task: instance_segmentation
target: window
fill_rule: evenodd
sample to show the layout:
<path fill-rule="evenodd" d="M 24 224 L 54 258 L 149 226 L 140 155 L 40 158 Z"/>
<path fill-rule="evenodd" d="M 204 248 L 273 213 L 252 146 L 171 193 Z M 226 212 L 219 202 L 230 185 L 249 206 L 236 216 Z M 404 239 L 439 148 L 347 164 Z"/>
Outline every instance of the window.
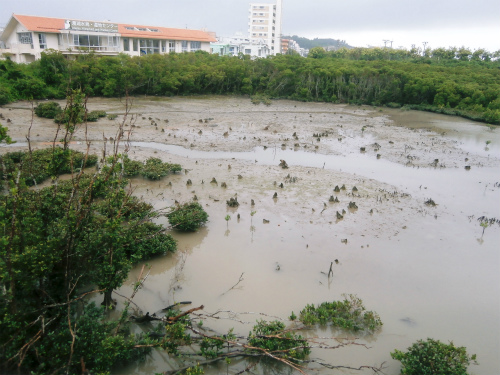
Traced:
<path fill-rule="evenodd" d="M 175 43 L 174 41 L 170 41 L 168 42 L 169 48 L 169 52 L 175 52 Z"/>
<path fill-rule="evenodd" d="M 23 44 L 33 44 L 32 39 L 32 34 L 29 32 L 24 32 L 22 33 L 18 33 L 18 38 L 20 43 Z"/>
<path fill-rule="evenodd" d="M 108 36 L 108 46 L 111 47 L 115 47 L 115 48 L 119 46 L 119 37 L 115 36 Z"/>
<path fill-rule="evenodd" d="M 188 43 L 189 42 L 185 41 L 180 42 L 183 44 L 181 44 L 182 46 L 182 52 L 188 52 Z"/>
<path fill-rule="evenodd" d="M 141 55 L 152 54 L 156 54 L 160 53 L 160 42 L 159 40 L 149 39 L 140 39 L 139 41 L 140 47 L 140 51 Z"/>
<path fill-rule="evenodd" d="M 129 38 L 123 38 L 123 50 L 126 51 L 130 51 L 130 43 Z"/>
<path fill-rule="evenodd" d="M 95 35 L 73 34 L 73 45 L 77 47 L 90 48 L 97 49 L 102 46 L 100 42 L 100 40 L 99 36 Z"/>
<path fill-rule="evenodd" d="M 245 54 L 247 55 L 251 55 L 251 49 L 245 49 Z"/>
<path fill-rule="evenodd" d="M 46 35 L 42 33 L 40 33 L 38 34 L 40 49 L 45 49 L 47 48 Z"/>
<path fill-rule="evenodd" d="M 138 40 L 136 39 L 134 39 L 132 40 L 133 44 L 133 51 L 137 52 L 138 50 Z"/>
<path fill-rule="evenodd" d="M 197 41 L 192 41 L 190 44 L 191 50 L 192 52 L 197 51 L 201 49 L 201 42 Z"/>

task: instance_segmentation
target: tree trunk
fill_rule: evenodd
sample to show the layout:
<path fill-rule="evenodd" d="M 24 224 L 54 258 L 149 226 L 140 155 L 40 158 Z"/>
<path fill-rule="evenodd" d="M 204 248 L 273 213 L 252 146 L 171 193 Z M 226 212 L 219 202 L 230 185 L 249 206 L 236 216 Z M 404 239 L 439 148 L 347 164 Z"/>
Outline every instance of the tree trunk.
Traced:
<path fill-rule="evenodd" d="M 112 295 L 113 289 L 109 288 L 111 289 L 106 289 L 104 293 L 104 301 L 100 304 L 107 307 L 105 308 L 114 308 L 116 305 L 116 300 L 115 302 L 112 298 Z"/>

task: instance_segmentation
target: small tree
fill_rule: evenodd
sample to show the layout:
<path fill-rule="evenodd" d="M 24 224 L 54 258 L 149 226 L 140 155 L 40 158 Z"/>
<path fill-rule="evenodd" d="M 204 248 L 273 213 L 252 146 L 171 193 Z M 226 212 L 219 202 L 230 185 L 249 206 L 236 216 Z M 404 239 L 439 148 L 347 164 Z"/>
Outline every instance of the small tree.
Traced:
<path fill-rule="evenodd" d="M 196 231 L 200 226 L 204 225 L 207 220 L 209 215 L 205 212 L 203 208 L 200 204 L 196 202 L 186 203 L 175 208 L 171 212 L 166 215 L 172 227 L 181 231 Z"/>
<path fill-rule="evenodd" d="M 456 347 L 453 343 L 445 344 L 437 340 L 428 338 L 427 341 L 419 340 L 410 347 L 407 352 L 396 350 L 391 353 L 391 357 L 401 362 L 402 366 L 401 373 L 409 375 L 467 375 L 467 367 L 471 364 L 477 364 L 476 359 L 476 355 L 469 355 L 464 347 Z"/>

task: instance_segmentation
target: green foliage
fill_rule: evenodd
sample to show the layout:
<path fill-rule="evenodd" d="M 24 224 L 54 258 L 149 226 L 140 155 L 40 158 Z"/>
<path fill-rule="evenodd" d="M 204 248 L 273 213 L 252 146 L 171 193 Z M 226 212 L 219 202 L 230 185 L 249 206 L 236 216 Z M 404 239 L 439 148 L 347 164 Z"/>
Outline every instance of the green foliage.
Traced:
<path fill-rule="evenodd" d="M 300 312 L 299 317 L 300 321 L 307 325 L 319 324 L 324 325 L 331 324 L 332 326 L 356 332 L 361 331 L 374 332 L 383 325 L 378 314 L 372 311 L 367 311 L 364 306 L 361 299 L 356 296 L 352 295 L 344 295 L 344 300 L 340 301 L 324 302 L 316 307 L 313 305 L 308 305 Z"/>
<path fill-rule="evenodd" d="M 55 118 L 63 112 L 61 106 L 56 102 L 44 102 L 44 103 L 37 104 L 39 105 L 34 109 L 36 115 L 39 117 L 53 119 Z"/>
<path fill-rule="evenodd" d="M 10 179 L 14 179 L 17 175 L 17 171 L 20 170 L 20 177 L 27 186 L 31 186 L 41 183 L 50 177 L 54 177 L 63 174 L 89 167 L 95 166 L 97 162 L 97 156 L 93 155 L 87 155 L 81 152 L 60 148 L 62 147 L 55 147 L 44 149 L 36 150 L 31 153 L 22 151 L 8 153 L 0 156 L 0 160 L 5 164 L 5 170 L 0 171 L 0 174 L 5 176 Z"/>
<path fill-rule="evenodd" d="M 199 354 L 208 359 L 215 358 L 223 354 L 223 350 L 226 343 L 226 341 L 232 341 L 237 337 L 233 333 L 232 328 L 227 335 L 221 336 L 203 337 L 203 338 L 200 344 L 200 352 Z"/>
<path fill-rule="evenodd" d="M 204 373 L 203 369 L 197 365 L 196 366 L 188 368 L 184 373 L 184 375 L 203 375 Z"/>
<path fill-rule="evenodd" d="M 75 175 L 71 180 L 59 181 L 48 187 L 30 190 L 25 186 L 33 176 L 26 169 L 30 166 L 54 173 L 82 166 L 86 156 L 67 149 L 57 147 L 28 153 L 16 152 L 3 155 L 2 164 L 20 170 L 23 177 L 17 182 L 17 173 L 7 174 L 10 190 L 0 201 L 0 294 L 0 320 L 2 324 L 0 340 L 3 344 L 0 354 L 0 372 L 11 372 L 18 367 L 26 372 L 45 374 L 57 371 L 77 374 L 82 371 L 81 357 L 87 369 L 94 373 L 107 372 L 113 364 L 135 359 L 148 349 L 137 349 L 134 345 L 150 342 L 123 334 L 115 329 L 116 323 L 105 323 L 95 309 L 91 307 L 82 315 L 75 312 L 82 288 L 94 287 L 105 294 L 105 305 L 111 304 L 111 292 L 122 284 L 133 264 L 148 257 L 175 250 L 176 244 L 172 237 L 164 233 L 163 228 L 150 220 L 157 216 L 151 206 L 130 195 L 124 188 L 128 182 L 108 168 L 103 168 L 94 174 Z M 45 162 L 49 167 L 41 168 Z"/>
<path fill-rule="evenodd" d="M 123 158 L 125 176 L 129 177 L 133 177 L 138 175 L 141 174 L 143 167 L 143 163 L 140 162 L 135 160 L 131 160 L 126 154 Z"/>
<path fill-rule="evenodd" d="M 427 341 L 419 340 L 410 347 L 407 352 L 396 350 L 390 354 L 392 358 L 401 362 L 402 366 L 401 373 L 408 375 L 467 375 L 467 367 L 471 364 L 477 364 L 476 359 L 476 355 L 469 355 L 464 347 L 456 347 L 453 343 L 445 344 L 437 340 L 428 338 Z"/>
<path fill-rule="evenodd" d="M 84 100 L 84 95 L 80 89 L 71 91 L 67 98 L 67 105 L 61 113 L 55 117 L 54 121 L 58 124 L 62 124 L 68 132 L 72 134 L 75 130 L 76 125 L 82 123 L 85 118 L 86 110 Z"/>
<path fill-rule="evenodd" d="M 171 212 L 166 215 L 172 227 L 181 231 L 195 231 L 207 221 L 209 215 L 205 212 L 203 208 L 200 204 L 196 202 L 186 203 L 176 207 Z"/>
<path fill-rule="evenodd" d="M 89 122 L 97 122 L 100 117 L 104 117 L 100 115 L 99 111 L 92 111 L 87 113 L 85 119 Z"/>
<path fill-rule="evenodd" d="M 285 323 L 278 321 L 267 322 L 260 319 L 253 328 L 253 330 L 249 335 L 249 345 L 255 347 L 263 349 L 279 357 L 284 357 L 290 359 L 295 359 L 299 360 L 303 359 L 310 354 L 310 347 L 308 342 L 301 336 L 289 331 L 285 331 Z"/>
<path fill-rule="evenodd" d="M 319 46 L 318 46 L 310 49 L 309 52 L 308 57 L 317 59 L 319 58 L 323 58 L 327 56 L 327 54 L 324 48 Z"/>
<path fill-rule="evenodd" d="M 270 99 L 267 95 L 263 95 L 257 94 L 259 95 L 253 95 L 251 98 L 251 102 L 256 105 L 257 105 L 261 103 L 265 104 L 267 106 L 271 105 L 272 103 Z"/>
<path fill-rule="evenodd" d="M 344 46 L 344 42 L 338 40 L 334 50 L 325 51 L 322 47 L 312 47 L 308 59 L 295 55 L 281 55 L 255 60 L 199 53 L 135 56 L 97 56 L 91 53 L 78 55 L 71 61 L 66 60 L 58 53 L 50 51 L 44 52 L 40 61 L 27 65 L 4 61 L 0 70 L 0 102 L 43 96 L 60 97 L 69 89 L 75 90 L 83 87 L 86 94 L 97 96 L 122 96 L 128 93 L 154 95 L 235 94 L 313 101 L 400 106 L 409 105 L 417 109 L 461 116 L 494 124 L 500 124 L 500 107 L 499 96 L 500 76 L 498 72 L 500 61 L 496 55 L 484 50 L 471 51 L 466 48 L 435 49 L 423 51 L 419 49 L 403 50 L 388 48 L 338 48 Z M 263 101 L 254 99 L 257 104 Z M 264 100 L 265 105 L 271 101 Z"/>
<path fill-rule="evenodd" d="M 329 47 L 342 48 L 340 47 L 351 48 L 344 40 L 339 40 L 328 38 L 318 38 L 310 39 L 294 35 L 292 36 L 283 36 L 284 39 L 291 39 L 295 41 L 303 48 L 307 49 L 311 49 L 315 47 Z"/>
<path fill-rule="evenodd" d="M 149 343 L 146 339 L 129 335 L 127 330 L 122 329 L 116 334 L 117 321 L 107 321 L 103 308 L 96 307 L 93 302 L 84 307 L 83 311 L 79 315 L 72 311 L 73 325 L 72 329 L 75 335 L 75 340 L 73 346 L 73 354 L 69 355 L 72 347 L 66 344 L 74 339 L 66 323 L 52 330 L 48 334 L 36 348 L 42 361 L 38 362 L 28 357 L 25 366 L 32 369 L 35 374 L 51 374 L 56 369 L 68 367 L 70 373 L 76 374 L 81 372 L 83 362 L 87 369 L 91 369 L 96 373 L 109 373 L 113 366 L 126 364 L 139 359 L 143 359 L 151 350 L 150 348 L 135 348 L 136 345 L 143 345 Z M 66 364 L 67 358 L 71 358 L 70 362 Z"/>
<path fill-rule="evenodd" d="M 8 128 L 3 126 L 2 125 L 0 122 L 0 143 L 6 142 L 4 143 L 9 144 L 10 144 L 14 143 L 8 134 Z"/>
<path fill-rule="evenodd" d="M 171 164 L 163 162 L 158 158 L 154 158 L 152 157 L 147 159 L 140 173 L 144 177 L 153 180 L 159 180 L 164 177 L 171 173 L 173 173 L 181 170 L 181 166 L 177 164 Z"/>
<path fill-rule="evenodd" d="M 0 105 L 8 104 L 9 102 L 13 101 L 13 99 L 10 88 L 2 85 L 0 85 Z"/>

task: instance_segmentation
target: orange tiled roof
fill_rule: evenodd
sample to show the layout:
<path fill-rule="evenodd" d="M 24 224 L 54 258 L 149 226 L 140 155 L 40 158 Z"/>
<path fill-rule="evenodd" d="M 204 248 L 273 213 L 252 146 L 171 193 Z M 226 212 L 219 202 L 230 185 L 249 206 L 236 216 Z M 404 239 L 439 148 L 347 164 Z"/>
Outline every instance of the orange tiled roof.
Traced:
<path fill-rule="evenodd" d="M 118 30 L 122 37 L 149 38 L 159 39 L 182 40 L 197 41 L 206 42 L 216 42 L 216 38 L 206 32 L 200 30 L 180 29 L 159 27 L 124 24 L 118 24 Z M 158 30 L 157 32 L 148 31 L 132 30 L 127 29 L 126 27 L 138 28 L 144 28 Z"/>
<path fill-rule="evenodd" d="M 118 24 L 118 34 L 124 37 L 129 37 L 155 39 L 184 40 L 206 42 L 215 42 L 216 38 L 209 33 L 199 30 L 168 28 L 152 26 L 146 26 L 127 24 Z M 65 19 L 31 16 L 13 14 L 13 17 L 30 31 L 41 32 L 47 32 L 58 33 L 65 28 Z M 152 30 L 151 29 L 157 30 L 157 32 L 136 30 L 140 28 Z M 135 29 L 130 30 L 126 27 Z"/>
<path fill-rule="evenodd" d="M 32 16 L 18 15 L 14 14 L 13 17 L 30 31 L 47 32 L 59 32 L 59 30 L 64 29 L 64 19 L 51 18 Z"/>

